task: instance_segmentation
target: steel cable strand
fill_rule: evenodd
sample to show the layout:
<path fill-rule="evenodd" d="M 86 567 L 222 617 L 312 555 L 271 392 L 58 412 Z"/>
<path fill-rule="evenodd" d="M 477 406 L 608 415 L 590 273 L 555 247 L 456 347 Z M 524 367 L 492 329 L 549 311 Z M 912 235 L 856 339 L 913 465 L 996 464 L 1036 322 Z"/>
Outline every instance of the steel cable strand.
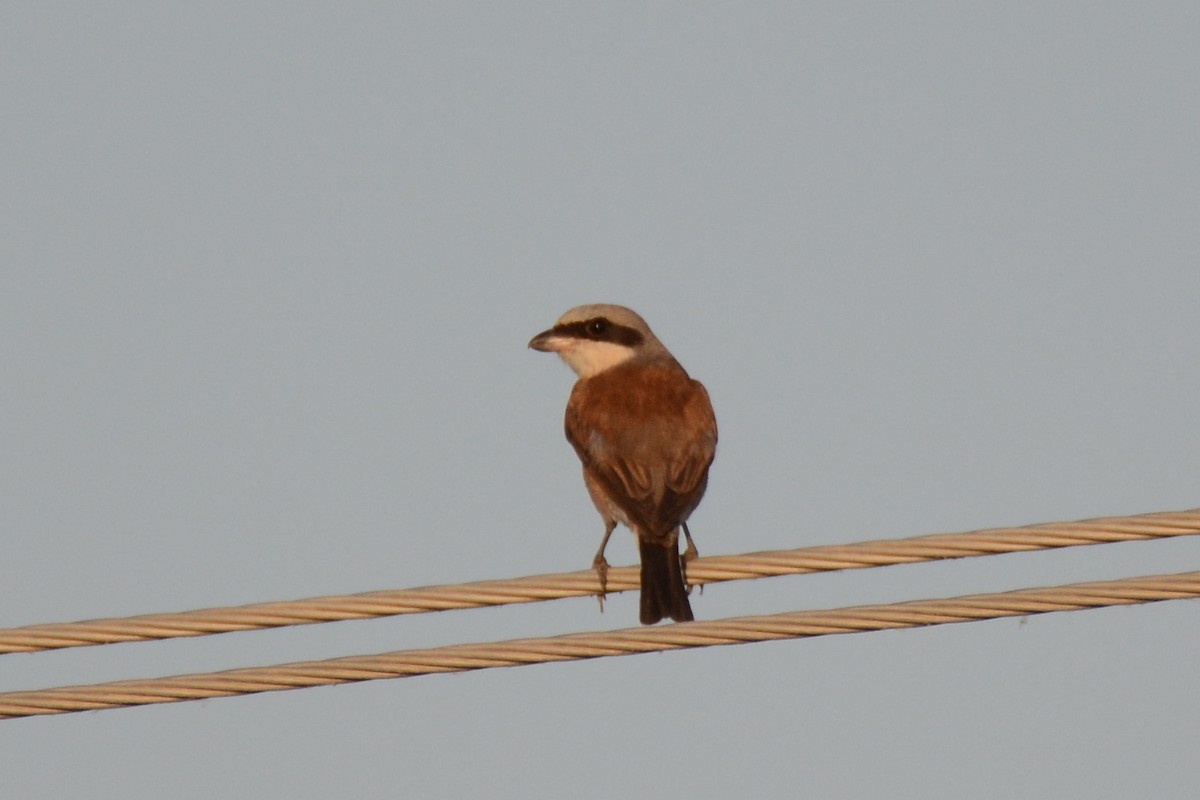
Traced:
<path fill-rule="evenodd" d="M 598 594 L 600 586 L 592 569 L 575 572 L 284 601 L 68 623 L 51 623 L 0 629 L 0 654 L 193 636 L 396 615 L 530 602 Z M 863 568 L 1097 544 L 1200 534 L 1200 509 L 1180 511 L 925 536 L 701 558 L 688 563 L 688 581 L 700 584 L 825 571 Z M 614 593 L 639 588 L 639 568 L 630 566 L 609 569 L 607 591 Z"/>

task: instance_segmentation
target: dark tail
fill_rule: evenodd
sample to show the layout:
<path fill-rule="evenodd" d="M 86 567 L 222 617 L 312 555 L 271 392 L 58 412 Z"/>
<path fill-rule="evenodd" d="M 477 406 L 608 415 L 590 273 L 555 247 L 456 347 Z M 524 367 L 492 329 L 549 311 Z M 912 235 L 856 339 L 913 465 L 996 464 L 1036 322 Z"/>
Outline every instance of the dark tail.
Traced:
<path fill-rule="evenodd" d="M 643 625 L 655 624 L 667 616 L 675 621 L 690 621 L 694 619 L 684 584 L 676 542 L 672 541 L 670 546 L 652 543 L 638 537 L 641 565 L 640 621 Z"/>

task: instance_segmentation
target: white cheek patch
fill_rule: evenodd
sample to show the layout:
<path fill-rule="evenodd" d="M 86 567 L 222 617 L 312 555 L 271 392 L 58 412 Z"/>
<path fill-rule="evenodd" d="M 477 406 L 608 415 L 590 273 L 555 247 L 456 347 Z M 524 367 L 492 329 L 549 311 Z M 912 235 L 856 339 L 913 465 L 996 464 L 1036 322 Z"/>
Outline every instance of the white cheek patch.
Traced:
<path fill-rule="evenodd" d="M 561 349 L 558 353 L 580 378 L 586 379 L 618 365 L 633 357 L 635 351 L 629 347 L 608 342 L 586 341 L 576 340 Z"/>

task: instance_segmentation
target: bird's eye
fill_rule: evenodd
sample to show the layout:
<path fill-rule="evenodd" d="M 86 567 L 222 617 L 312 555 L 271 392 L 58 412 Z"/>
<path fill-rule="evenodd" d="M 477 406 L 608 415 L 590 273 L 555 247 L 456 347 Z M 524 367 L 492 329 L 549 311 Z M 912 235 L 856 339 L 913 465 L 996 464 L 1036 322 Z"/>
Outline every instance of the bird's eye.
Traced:
<path fill-rule="evenodd" d="M 608 325 L 607 320 L 601 318 L 590 321 L 587 326 L 587 331 L 591 336 L 596 337 L 602 336 L 607 331 Z"/>

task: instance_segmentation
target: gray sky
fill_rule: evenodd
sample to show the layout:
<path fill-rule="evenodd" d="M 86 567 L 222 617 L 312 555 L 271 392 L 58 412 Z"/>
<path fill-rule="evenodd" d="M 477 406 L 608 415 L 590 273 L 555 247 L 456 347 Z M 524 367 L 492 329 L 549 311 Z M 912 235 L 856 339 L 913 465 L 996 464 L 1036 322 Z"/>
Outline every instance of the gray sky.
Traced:
<path fill-rule="evenodd" d="M 572 374 L 524 344 L 573 304 L 604 301 L 634 306 L 713 397 L 722 435 L 707 497 L 691 521 L 702 552 L 716 554 L 1200 506 L 1200 325 L 1199 7 L 1194 3 L 606 4 L 5 3 L 0 7 L 0 542 L 0 625 L 11 626 L 586 568 L 602 533 L 560 426 Z M 1199 709 L 1200 605 L 1173 604 L 425 678 L 0 723 L 5 796 L 138 798 L 772 796 L 928 798 L 1194 797 Z M 599 612 L 593 599 L 2 658 L 0 690 L 27 689 L 637 624 L 631 593 Z M 1172 541 L 718 585 L 692 600 L 700 619 L 939 596 L 1197 569 L 1200 541 Z M 619 530 L 608 555 L 615 565 L 637 559 L 632 536 Z"/>

